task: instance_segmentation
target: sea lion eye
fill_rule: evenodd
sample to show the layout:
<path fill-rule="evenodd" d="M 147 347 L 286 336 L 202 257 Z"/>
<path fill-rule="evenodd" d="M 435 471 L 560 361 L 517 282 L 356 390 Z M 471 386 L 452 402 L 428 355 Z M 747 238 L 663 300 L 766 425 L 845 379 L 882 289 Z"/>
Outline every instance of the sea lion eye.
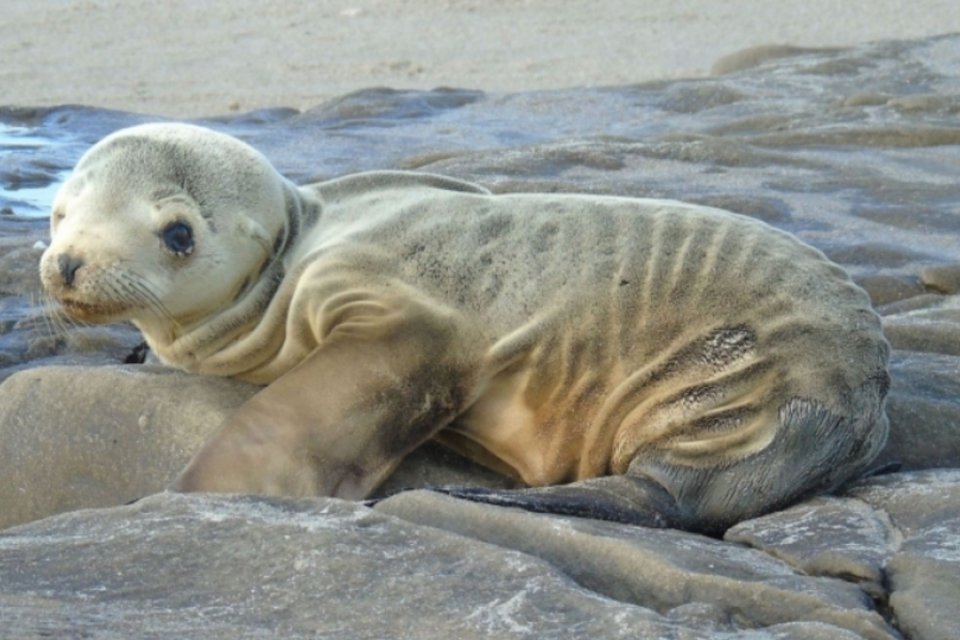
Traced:
<path fill-rule="evenodd" d="M 185 256 L 191 254 L 194 246 L 191 226 L 183 222 L 177 221 L 167 226 L 162 232 L 162 238 L 167 248 L 172 252 L 179 256 Z"/>

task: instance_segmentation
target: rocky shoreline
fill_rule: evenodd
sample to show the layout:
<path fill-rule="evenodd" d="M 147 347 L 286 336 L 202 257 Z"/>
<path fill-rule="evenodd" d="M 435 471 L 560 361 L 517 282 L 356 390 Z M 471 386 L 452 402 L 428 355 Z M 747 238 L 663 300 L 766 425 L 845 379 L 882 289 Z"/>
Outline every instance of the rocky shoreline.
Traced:
<path fill-rule="evenodd" d="M 735 638 L 960 638 L 960 408 L 960 188 L 956 180 L 960 86 L 960 36 L 948 36 L 818 52 L 754 52 L 726 61 L 727 74 L 705 79 L 607 88 L 497 95 L 455 89 L 426 92 L 372 90 L 349 95 L 305 112 L 274 110 L 202 121 L 252 142 L 289 176 L 301 182 L 372 168 L 417 168 L 467 178 L 499 191 L 573 191 L 676 198 L 729 208 L 795 233 L 844 266 L 871 295 L 892 345 L 891 440 L 876 466 L 885 472 L 843 490 L 734 527 L 721 540 L 685 533 L 530 514 L 399 489 L 451 482 L 502 483 L 501 479 L 432 446 L 412 457 L 382 491 L 387 498 L 372 507 L 330 499 L 294 500 L 169 494 L 161 490 L 223 417 L 256 389 L 235 382 L 189 376 L 152 365 L 124 364 L 141 341 L 130 327 L 53 326 L 45 312 L 35 268 L 47 231 L 29 191 L 56 183 L 86 146 L 113 129 L 152 118 L 80 107 L 0 110 L 4 152 L 0 170 L 0 334 L 0 556 L 0 637 L 195 638 L 276 637 Z"/>

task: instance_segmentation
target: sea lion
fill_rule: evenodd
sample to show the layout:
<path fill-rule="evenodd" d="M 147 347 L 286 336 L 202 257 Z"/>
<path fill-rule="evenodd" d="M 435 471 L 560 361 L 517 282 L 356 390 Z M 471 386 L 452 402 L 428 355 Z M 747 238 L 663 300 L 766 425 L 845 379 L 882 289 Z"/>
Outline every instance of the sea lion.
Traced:
<path fill-rule="evenodd" d="M 173 483 L 177 490 L 366 498 L 407 454 L 431 438 L 532 488 L 512 491 L 446 487 L 451 495 L 519 508 L 710 532 L 818 492 L 832 490 L 864 470 L 886 441 L 887 344 L 866 294 L 820 252 L 759 221 L 721 210 L 668 200 L 545 194 L 493 195 L 482 187 L 439 175 L 375 171 L 300 187 L 281 176 L 259 152 L 227 135 L 185 124 L 149 124 L 115 132 L 88 150 L 56 197 L 51 218 L 51 242 L 40 263 L 43 285 L 72 318 L 95 323 L 131 320 L 162 362 L 192 372 L 234 377 L 266 386 L 228 420 Z"/>

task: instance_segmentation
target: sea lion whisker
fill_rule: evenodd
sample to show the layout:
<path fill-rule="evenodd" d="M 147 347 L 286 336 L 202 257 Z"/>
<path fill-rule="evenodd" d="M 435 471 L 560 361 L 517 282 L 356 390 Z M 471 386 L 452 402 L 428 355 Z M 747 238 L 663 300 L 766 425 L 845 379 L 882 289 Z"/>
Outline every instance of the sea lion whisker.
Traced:
<path fill-rule="evenodd" d="M 61 307 L 52 299 L 45 300 L 45 310 L 43 316 L 47 322 L 47 326 L 51 332 L 51 336 L 65 338 L 69 332 L 71 328 L 75 328 L 74 321 L 64 313 Z"/>
<path fill-rule="evenodd" d="M 63 306 L 54 298 L 50 296 L 45 296 L 44 305 L 44 314 L 50 321 L 53 334 L 60 337 L 66 338 L 71 330 L 90 326 L 81 320 L 72 317 L 64 311 Z"/>
<path fill-rule="evenodd" d="M 125 270 L 119 274 L 117 278 L 110 281 L 111 294 L 118 299 L 123 301 L 130 306 L 141 307 L 169 321 L 174 322 L 172 315 L 159 298 L 149 287 L 142 278 L 129 271 Z"/>
<path fill-rule="evenodd" d="M 151 289 L 148 284 L 141 281 L 136 281 L 132 283 L 135 289 L 158 315 L 160 315 L 173 324 L 178 325 L 177 321 L 173 315 L 162 301 L 158 294 Z"/>
<path fill-rule="evenodd" d="M 25 320 L 20 322 L 21 327 L 28 328 L 42 336 L 52 338 L 61 337 L 64 333 L 53 325 L 53 314 L 58 311 L 49 295 L 45 293 L 34 293 L 29 296 L 31 309 L 35 312 Z"/>

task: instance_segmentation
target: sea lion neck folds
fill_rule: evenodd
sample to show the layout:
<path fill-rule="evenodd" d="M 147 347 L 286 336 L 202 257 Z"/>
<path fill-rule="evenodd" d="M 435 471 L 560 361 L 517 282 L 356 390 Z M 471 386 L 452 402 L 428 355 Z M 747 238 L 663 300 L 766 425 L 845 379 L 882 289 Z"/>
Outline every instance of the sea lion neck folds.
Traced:
<path fill-rule="evenodd" d="M 672 201 L 577 195 L 527 194 L 496 195 L 468 182 L 426 174 L 376 171 L 297 188 L 278 174 L 260 154 L 233 138 L 190 125 L 162 124 L 120 130 L 86 153 L 54 202 L 51 243 L 40 264 L 44 285 L 69 315 L 94 322 L 133 319 L 161 360 L 190 371 L 235 377 L 267 385 L 221 428 L 175 483 L 180 490 L 246 491 L 272 494 L 365 497 L 415 448 L 431 437 L 534 488 L 518 492 L 450 491 L 464 498 L 536 510 L 712 531 L 819 491 L 830 491 L 865 468 L 884 443 L 887 345 L 865 293 L 819 252 L 762 223 L 724 211 Z"/>

